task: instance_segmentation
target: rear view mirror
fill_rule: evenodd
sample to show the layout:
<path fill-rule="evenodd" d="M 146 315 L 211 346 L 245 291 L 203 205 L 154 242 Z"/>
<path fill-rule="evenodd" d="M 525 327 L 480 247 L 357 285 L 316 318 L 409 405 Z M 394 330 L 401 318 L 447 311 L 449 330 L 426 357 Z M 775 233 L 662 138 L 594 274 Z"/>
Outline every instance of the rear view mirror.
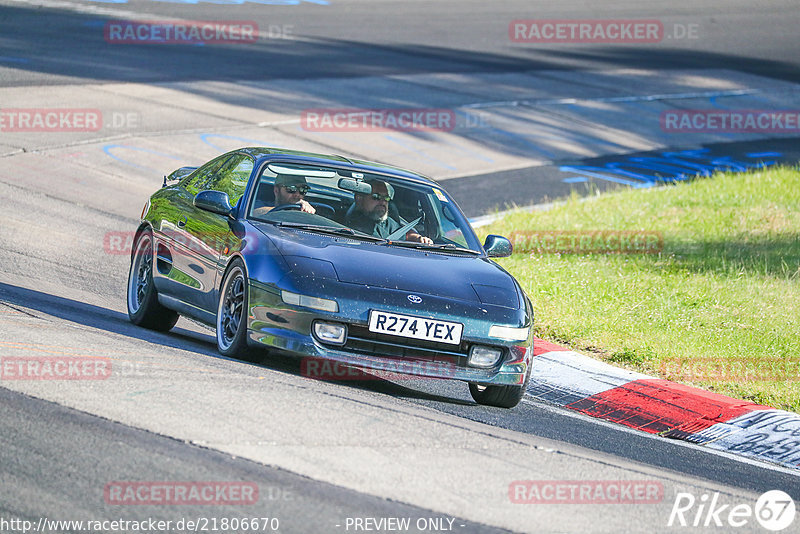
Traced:
<path fill-rule="evenodd" d="M 338 188 L 354 193 L 363 194 L 371 194 L 372 190 L 371 185 L 363 181 L 350 178 L 341 178 L 338 182 Z"/>

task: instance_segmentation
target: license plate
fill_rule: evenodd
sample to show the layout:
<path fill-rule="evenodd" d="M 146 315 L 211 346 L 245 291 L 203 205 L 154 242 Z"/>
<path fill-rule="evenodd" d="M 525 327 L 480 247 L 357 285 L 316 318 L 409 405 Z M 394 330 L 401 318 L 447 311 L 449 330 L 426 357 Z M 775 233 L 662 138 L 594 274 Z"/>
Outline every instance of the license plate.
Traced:
<path fill-rule="evenodd" d="M 369 317 L 369 331 L 377 333 L 422 340 L 453 344 L 459 344 L 461 339 L 463 325 L 459 323 L 449 322 L 380 311 L 372 310 Z"/>

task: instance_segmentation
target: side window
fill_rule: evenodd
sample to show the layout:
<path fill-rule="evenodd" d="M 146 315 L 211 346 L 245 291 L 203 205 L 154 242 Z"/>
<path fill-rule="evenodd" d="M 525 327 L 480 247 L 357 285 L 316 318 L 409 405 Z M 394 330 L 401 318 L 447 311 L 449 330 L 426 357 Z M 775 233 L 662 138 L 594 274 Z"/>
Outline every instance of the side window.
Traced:
<path fill-rule="evenodd" d="M 182 186 L 193 196 L 199 192 L 209 188 L 205 186 L 209 181 L 225 162 L 230 158 L 226 155 L 211 161 L 188 176 Z"/>
<path fill-rule="evenodd" d="M 230 158 L 205 186 L 205 189 L 211 189 L 223 192 L 228 194 L 231 205 L 235 205 L 244 192 L 253 169 L 254 163 L 252 158 L 243 154 L 236 154 Z"/>
<path fill-rule="evenodd" d="M 455 243 L 459 246 L 470 247 L 462 231 L 457 224 L 455 214 L 453 214 L 451 204 L 440 201 L 437 206 L 437 217 L 440 221 L 440 225 L 442 236 L 450 241 Z"/>

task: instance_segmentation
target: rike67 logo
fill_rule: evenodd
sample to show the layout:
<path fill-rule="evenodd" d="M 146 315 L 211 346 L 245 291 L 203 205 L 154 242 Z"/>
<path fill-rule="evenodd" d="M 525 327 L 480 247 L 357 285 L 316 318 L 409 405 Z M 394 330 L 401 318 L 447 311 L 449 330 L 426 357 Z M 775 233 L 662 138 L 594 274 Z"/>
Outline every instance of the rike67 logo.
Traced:
<path fill-rule="evenodd" d="M 727 533 L 730 529 L 751 525 L 754 518 L 762 528 L 775 532 L 781 531 L 793 524 L 796 513 L 795 503 L 787 493 L 779 490 L 771 490 L 761 495 L 754 505 L 747 503 L 726 503 L 719 493 L 704 494 L 697 498 L 692 493 L 678 492 L 666 526 L 673 527 L 723 527 Z"/>

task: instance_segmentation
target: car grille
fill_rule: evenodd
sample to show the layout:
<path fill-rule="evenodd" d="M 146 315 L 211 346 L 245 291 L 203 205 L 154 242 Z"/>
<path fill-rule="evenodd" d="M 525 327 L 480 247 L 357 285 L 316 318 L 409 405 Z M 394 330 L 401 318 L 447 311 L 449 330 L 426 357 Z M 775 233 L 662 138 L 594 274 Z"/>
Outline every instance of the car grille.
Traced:
<path fill-rule="evenodd" d="M 453 345 L 378 334 L 369 331 L 367 327 L 355 325 L 348 325 L 348 337 L 342 348 L 351 352 L 386 357 L 430 361 L 441 361 L 455 364 L 460 367 L 466 366 L 469 345 L 463 341 L 459 346 Z"/>

